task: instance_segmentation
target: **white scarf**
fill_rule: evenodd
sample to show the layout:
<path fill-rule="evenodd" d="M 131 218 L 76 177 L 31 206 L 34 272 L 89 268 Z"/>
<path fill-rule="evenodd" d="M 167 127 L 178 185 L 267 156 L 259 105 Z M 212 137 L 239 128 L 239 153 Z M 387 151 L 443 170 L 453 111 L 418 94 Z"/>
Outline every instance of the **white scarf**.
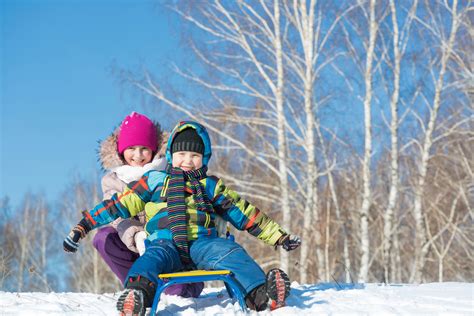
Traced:
<path fill-rule="evenodd" d="M 116 173 L 117 177 L 122 181 L 126 183 L 130 183 L 130 182 L 139 180 L 143 174 L 151 170 L 165 170 L 167 162 L 165 157 L 160 157 L 162 158 L 154 159 L 151 163 L 146 164 L 142 167 L 136 166 L 125 165 L 117 167 L 111 169 L 111 171 Z"/>

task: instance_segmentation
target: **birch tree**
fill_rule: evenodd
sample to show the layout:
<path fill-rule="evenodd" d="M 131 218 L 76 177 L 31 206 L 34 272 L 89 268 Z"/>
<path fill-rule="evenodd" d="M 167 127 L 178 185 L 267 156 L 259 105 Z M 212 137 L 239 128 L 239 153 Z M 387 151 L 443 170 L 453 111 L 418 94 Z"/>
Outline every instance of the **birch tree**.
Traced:
<path fill-rule="evenodd" d="M 316 159 L 316 130 L 320 129 L 318 121 L 318 100 L 315 95 L 316 79 L 325 68 L 335 63 L 344 53 L 332 50 L 330 45 L 333 41 L 333 35 L 339 23 L 347 13 L 353 10 L 355 6 L 349 6 L 335 12 L 335 19 L 329 24 L 330 19 L 327 15 L 324 6 L 317 7 L 317 1 L 313 0 L 308 2 L 298 1 L 283 1 L 286 17 L 294 27 L 300 42 L 301 50 L 296 49 L 290 50 L 295 45 L 288 45 L 286 55 L 289 70 L 302 84 L 302 90 L 298 91 L 298 85 L 292 82 L 291 86 L 297 90 L 296 94 L 303 96 L 303 114 L 304 129 L 301 130 L 303 146 L 306 156 L 304 167 L 306 176 L 305 200 L 304 202 L 302 239 L 308 241 L 314 238 L 318 276 L 322 280 L 329 281 L 329 272 L 328 259 L 323 250 L 323 233 L 320 229 L 325 226 L 320 223 L 319 194 L 317 186 L 318 179 L 329 171 L 321 170 Z M 300 255 L 300 282 L 307 282 L 309 251 L 313 244 L 309 243 L 302 243 Z M 325 138 L 319 137 L 320 144 L 324 146 Z M 329 25 L 326 29 L 322 29 L 325 24 Z M 316 224 L 317 229 L 313 230 Z M 331 164 L 326 164 L 327 168 Z"/>
<path fill-rule="evenodd" d="M 278 136 L 278 155 L 279 179 L 282 196 L 282 222 L 283 226 L 291 230 L 291 219 L 289 197 L 288 172 L 287 161 L 286 156 L 287 148 L 285 119 L 283 93 L 284 78 L 283 61 L 282 43 L 280 31 L 280 5 L 278 0 L 274 0 L 273 22 L 274 26 L 274 45 L 277 75 L 276 86 L 275 88 L 273 84 L 268 83 L 274 93 L 277 112 Z M 281 266 L 284 271 L 289 271 L 289 254 L 284 249 L 280 249 Z"/>
<path fill-rule="evenodd" d="M 458 0 L 453 0 L 451 7 L 448 7 L 448 2 L 443 2 L 447 10 L 451 15 L 451 27 L 447 41 L 443 38 L 441 34 L 437 34 L 437 29 L 425 23 L 418 19 L 417 21 L 421 23 L 440 38 L 441 50 L 441 60 L 438 74 L 436 79 L 433 100 L 429 112 L 429 120 L 425 132 L 424 137 L 420 145 L 421 149 L 421 158 L 419 164 L 419 173 L 417 183 L 415 190 L 414 207 L 413 211 L 416 225 L 415 254 L 415 259 L 413 271 L 409 281 L 420 283 L 423 278 L 423 269 L 425 265 L 428 252 L 431 244 L 428 240 L 425 224 L 425 212 L 422 205 L 423 201 L 423 195 L 430 156 L 430 153 L 433 142 L 433 132 L 435 129 L 437 117 L 441 106 L 441 94 L 444 84 L 444 76 L 446 72 L 448 62 L 451 57 L 456 36 L 460 21 L 460 15 L 457 11 L 458 4 Z"/>
<path fill-rule="evenodd" d="M 391 253 L 393 242 L 392 238 L 393 232 L 393 218 L 399 190 L 399 166 L 398 161 L 399 157 L 398 144 L 399 115 L 398 117 L 400 87 L 401 63 L 407 45 L 410 32 L 410 26 L 413 20 L 413 16 L 415 15 L 418 3 L 414 0 L 405 23 L 405 33 L 400 34 L 397 15 L 397 9 L 394 1 L 390 0 L 390 10 L 392 19 L 393 35 L 393 90 L 390 101 L 391 117 L 390 129 L 391 141 L 390 186 L 387 207 L 384 214 L 383 245 L 383 260 L 384 276 L 385 282 L 390 282 L 391 278 Z"/>
<path fill-rule="evenodd" d="M 299 35 L 303 49 L 304 64 L 300 71 L 304 88 L 304 111 L 306 120 L 305 143 L 305 147 L 307 155 L 307 166 L 306 197 L 305 206 L 303 214 L 303 222 L 302 239 L 308 241 L 301 246 L 300 261 L 301 265 L 300 272 L 300 282 L 307 283 L 307 278 L 309 249 L 312 245 L 309 241 L 312 232 L 314 228 L 312 219 L 319 220 L 318 203 L 318 193 L 314 186 L 317 179 L 317 171 L 315 155 L 315 147 L 314 126 L 313 103 L 314 67 L 316 59 L 315 52 L 315 33 L 320 31 L 315 29 L 315 11 L 316 1 L 313 0 L 308 3 L 297 1 L 293 1 L 291 9 L 286 5 L 286 10 L 290 20 L 295 26 Z M 317 231 L 315 233 L 317 267 L 319 277 L 326 277 L 323 271 L 324 265 L 324 258 L 321 247 L 322 243 L 321 232 Z"/>
<path fill-rule="evenodd" d="M 369 37 L 366 55 L 366 62 L 364 78 L 365 84 L 364 111 L 364 129 L 365 133 L 364 146 L 364 156 L 362 169 L 363 183 L 363 196 L 362 205 L 360 209 L 360 229 L 361 251 L 361 258 L 359 274 L 359 282 L 366 282 L 369 269 L 369 256 L 370 246 L 368 226 L 369 218 L 369 211 L 371 203 L 371 165 L 370 167 L 372 152 L 372 120 L 371 115 L 372 85 L 372 68 L 374 60 L 374 55 L 376 38 L 378 26 L 376 19 L 375 12 L 376 0 L 370 0 L 369 27 Z"/>

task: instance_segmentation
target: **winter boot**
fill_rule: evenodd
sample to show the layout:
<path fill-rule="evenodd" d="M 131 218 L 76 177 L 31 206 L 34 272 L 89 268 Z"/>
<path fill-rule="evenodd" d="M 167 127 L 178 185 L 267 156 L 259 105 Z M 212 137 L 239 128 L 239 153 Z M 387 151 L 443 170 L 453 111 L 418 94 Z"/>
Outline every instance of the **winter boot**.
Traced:
<path fill-rule="evenodd" d="M 126 288 L 119 298 L 117 304 L 117 309 L 120 313 L 120 316 L 144 316 L 146 311 L 146 307 L 151 307 L 154 297 L 156 290 L 154 283 L 145 277 L 138 276 L 129 278 L 126 284 Z"/>
<path fill-rule="evenodd" d="M 290 281 L 288 276 L 283 270 L 279 269 L 272 269 L 267 273 L 265 286 L 266 288 L 266 293 L 271 301 L 270 305 L 270 309 L 273 310 L 285 306 L 285 299 L 289 296 L 290 292 Z"/>
<path fill-rule="evenodd" d="M 144 298 L 143 291 L 135 289 L 126 289 L 121 295 L 118 300 L 117 305 L 117 309 L 120 313 L 120 316 L 145 316 L 146 307 L 144 305 Z"/>
<path fill-rule="evenodd" d="M 248 308 L 257 311 L 262 311 L 266 309 L 268 304 L 268 298 L 265 284 L 263 284 L 255 288 L 245 297 L 245 301 Z"/>

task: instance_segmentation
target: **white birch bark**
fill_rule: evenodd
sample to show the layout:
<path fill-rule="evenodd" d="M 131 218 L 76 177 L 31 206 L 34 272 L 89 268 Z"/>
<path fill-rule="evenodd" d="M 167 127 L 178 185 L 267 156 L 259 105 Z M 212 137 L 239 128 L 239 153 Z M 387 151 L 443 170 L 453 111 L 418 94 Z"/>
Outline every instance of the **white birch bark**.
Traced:
<path fill-rule="evenodd" d="M 300 255 L 300 282 L 305 284 L 308 280 L 308 276 L 309 252 L 310 248 L 315 247 L 317 264 L 318 279 L 325 278 L 324 268 L 325 266 L 323 249 L 322 248 L 322 235 L 315 224 L 319 221 L 318 206 L 318 194 L 315 184 L 317 180 L 317 170 L 315 156 L 315 143 L 314 130 L 315 124 L 313 104 L 314 64 L 315 8 L 316 4 L 316 0 L 312 0 L 308 3 L 300 1 L 293 1 L 291 10 L 292 14 L 291 19 L 295 25 L 303 48 L 304 66 L 302 73 L 304 104 L 305 129 L 304 146 L 307 155 L 306 174 L 306 198 L 304 204 L 302 239 L 307 242 L 302 243 Z M 310 241 L 313 235 L 316 243 L 314 246 Z"/>
<path fill-rule="evenodd" d="M 400 242 L 399 237 L 397 233 L 396 232 L 393 236 L 393 251 L 394 253 L 392 261 L 393 261 L 392 265 L 394 272 L 392 273 L 392 277 L 394 282 L 402 282 L 402 262 L 401 255 Z"/>
<path fill-rule="evenodd" d="M 419 174 L 415 190 L 414 209 L 413 209 L 416 226 L 415 249 L 415 259 L 413 272 L 410 278 L 411 282 L 421 283 L 423 279 L 423 270 L 431 244 L 428 240 L 425 224 L 425 211 L 422 206 L 424 190 L 430 156 L 430 152 L 433 142 L 433 132 L 435 128 L 437 116 L 441 105 L 441 94 L 444 83 L 444 77 L 446 70 L 448 61 L 451 56 L 460 18 L 457 12 L 458 0 L 453 0 L 452 7 L 450 11 L 452 15 L 452 23 L 448 41 L 445 44 L 440 36 L 442 49 L 441 64 L 435 87 L 434 97 L 430 111 L 429 122 L 425 133 L 421 155 L 421 159 L 419 167 Z"/>
<path fill-rule="evenodd" d="M 386 283 L 390 283 L 391 272 L 390 268 L 392 243 L 393 216 L 394 210 L 398 195 L 399 176 L 398 175 L 398 105 L 400 82 L 400 68 L 401 56 L 399 46 L 399 32 L 396 9 L 394 0 L 390 0 L 390 7 L 392 18 L 393 32 L 394 67 L 393 72 L 394 80 L 393 85 L 394 89 L 392 94 L 390 103 L 391 115 L 391 123 L 390 127 L 391 141 L 391 165 L 390 170 L 391 180 L 387 208 L 384 215 L 383 246 L 383 257 L 384 279 Z"/>
<path fill-rule="evenodd" d="M 366 64 L 364 79 L 365 83 L 364 114 L 364 128 L 365 134 L 364 145 L 363 174 L 363 196 L 362 205 L 359 212 L 360 224 L 360 232 L 361 254 L 359 275 L 358 278 L 359 282 L 366 282 L 368 277 L 370 244 L 368 226 L 369 211 L 371 203 L 371 183 L 370 185 L 371 175 L 370 167 L 372 152 L 372 125 L 371 113 L 372 85 L 372 68 L 374 57 L 375 44 L 378 25 L 375 16 L 375 0 L 370 0 L 369 40 L 367 49 Z"/>
<path fill-rule="evenodd" d="M 296 33 L 299 38 L 303 55 L 302 57 L 298 49 L 294 55 L 289 54 L 286 58 L 289 69 L 302 81 L 302 88 L 290 82 L 290 86 L 294 85 L 297 93 L 303 97 L 303 115 L 297 124 L 303 127 L 301 133 L 305 136 L 300 140 L 306 154 L 306 160 L 303 168 L 306 176 L 304 198 L 302 239 L 307 241 L 301 245 L 300 260 L 300 282 L 306 282 L 308 276 L 309 256 L 310 250 L 314 249 L 315 255 L 317 276 L 319 280 L 329 281 L 329 255 L 325 254 L 323 242 L 323 233 L 321 229 L 325 226 L 320 221 L 320 211 L 318 185 L 318 181 L 322 174 L 326 174 L 330 171 L 320 171 L 316 158 L 316 145 L 315 132 L 317 117 L 317 101 L 314 94 L 315 82 L 319 72 L 326 66 L 333 63 L 340 53 L 328 54 L 317 68 L 318 61 L 322 55 L 321 53 L 331 41 L 332 34 L 341 19 L 357 6 L 350 6 L 339 13 L 325 32 L 321 32 L 321 26 L 324 22 L 325 12 L 316 9 L 317 5 L 317 0 L 307 1 L 284 1 L 285 5 L 286 16 L 296 29 Z M 320 142 L 324 144 L 325 140 L 321 137 Z M 307 242 L 314 241 L 314 243 Z"/>
<path fill-rule="evenodd" d="M 295 7 L 295 12 L 299 11 L 301 17 L 300 26 L 300 36 L 303 46 L 305 65 L 304 88 L 304 106 L 306 121 L 306 129 L 305 146 L 307 154 L 307 193 L 304 214 L 304 219 L 303 240 L 310 240 L 310 232 L 314 230 L 314 225 L 313 220 L 319 221 L 318 210 L 318 203 L 317 190 L 315 190 L 316 172 L 314 137 L 314 120 L 312 103 L 313 87 L 313 57 L 314 25 L 314 13 L 315 1 L 311 0 L 308 10 L 305 2 L 299 1 L 299 10 Z M 318 263 L 318 275 L 320 279 L 323 275 L 322 270 L 324 266 L 322 248 L 321 232 L 316 232 L 316 259 Z M 301 254 L 300 262 L 303 266 L 300 270 L 300 282 L 307 283 L 308 257 L 307 252 L 312 243 L 306 243 L 308 248 L 302 249 Z M 296 6 L 296 0 L 293 5 Z"/>
<path fill-rule="evenodd" d="M 274 3 L 274 17 L 275 47 L 275 51 L 277 70 L 277 78 L 275 94 L 275 99 L 277 114 L 277 119 L 278 127 L 277 131 L 278 145 L 278 154 L 279 180 L 281 193 L 282 213 L 282 226 L 291 232 L 291 217 L 289 199 L 289 194 L 288 175 L 286 153 L 286 137 L 285 133 L 286 129 L 285 124 L 285 119 L 283 97 L 283 90 L 284 78 L 282 45 L 280 31 L 280 6 L 279 1 L 275 0 Z M 285 271 L 289 271 L 289 254 L 286 250 L 280 249 L 280 256 L 281 268 Z"/>
<path fill-rule="evenodd" d="M 392 279 L 392 268 L 391 261 L 393 242 L 393 223 L 395 206 L 398 199 L 399 187 L 399 165 L 398 161 L 399 157 L 398 138 L 399 121 L 398 112 L 399 108 L 400 74 L 401 62 L 408 40 L 410 30 L 410 26 L 418 6 L 418 1 L 416 0 L 413 3 L 405 23 L 404 43 L 402 43 L 397 17 L 397 12 L 396 5 L 394 0 L 390 0 L 390 8 L 392 20 L 393 34 L 393 61 L 394 65 L 393 70 L 393 90 L 390 101 L 391 119 L 390 129 L 391 141 L 390 187 L 389 191 L 388 202 L 384 215 L 383 246 L 383 258 L 384 280 L 388 284 Z"/>

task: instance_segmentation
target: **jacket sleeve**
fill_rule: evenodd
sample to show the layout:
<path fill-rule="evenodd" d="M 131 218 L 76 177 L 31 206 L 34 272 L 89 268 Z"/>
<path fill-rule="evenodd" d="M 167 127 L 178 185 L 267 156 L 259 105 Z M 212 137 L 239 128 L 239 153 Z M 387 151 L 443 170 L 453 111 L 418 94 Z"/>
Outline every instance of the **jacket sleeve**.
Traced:
<path fill-rule="evenodd" d="M 239 230 L 245 230 L 262 241 L 270 245 L 275 245 L 281 236 L 287 233 L 274 221 L 263 212 L 242 198 L 234 191 L 230 189 L 223 184 L 222 180 L 215 178 L 217 182 L 214 191 L 212 203 L 217 214 L 221 216 L 228 221 Z"/>
<path fill-rule="evenodd" d="M 126 184 L 119 179 L 118 178 L 115 173 L 112 172 L 105 174 L 101 181 L 101 186 L 103 194 L 103 200 L 109 199 L 116 193 L 123 192 L 126 187 Z"/>
<path fill-rule="evenodd" d="M 113 194 L 122 192 L 126 188 L 126 184 L 117 177 L 116 173 L 110 172 L 103 176 L 101 181 L 101 185 L 103 196 L 103 200 L 111 199 Z M 125 219 L 119 218 L 111 222 L 110 226 L 117 230 L 118 225 Z"/>
<path fill-rule="evenodd" d="M 94 207 L 92 210 L 84 212 L 84 216 L 91 226 L 92 229 L 98 228 L 111 222 L 118 218 L 128 218 L 136 215 L 144 209 L 146 203 L 150 201 L 154 190 L 159 183 L 159 179 L 163 178 L 158 171 L 149 171 L 142 176 L 139 180 L 129 183 L 127 188 L 121 193 L 114 193 L 111 198 L 103 201 Z"/>

